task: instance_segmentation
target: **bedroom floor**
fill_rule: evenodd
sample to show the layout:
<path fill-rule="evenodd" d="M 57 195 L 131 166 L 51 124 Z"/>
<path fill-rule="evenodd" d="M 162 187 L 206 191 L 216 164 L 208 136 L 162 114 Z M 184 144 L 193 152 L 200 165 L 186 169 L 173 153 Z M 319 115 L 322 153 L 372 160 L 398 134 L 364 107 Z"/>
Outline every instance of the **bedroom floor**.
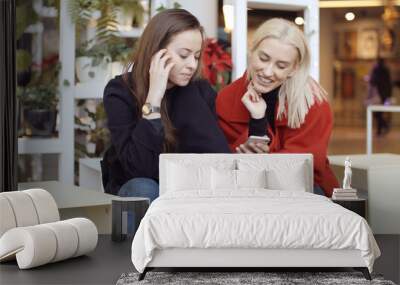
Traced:
<path fill-rule="evenodd" d="M 0 265 L 0 282 L 2 285 L 31 284 L 115 284 L 122 273 L 133 272 L 134 269 L 130 259 L 130 241 L 126 241 L 119 243 L 112 242 L 110 236 L 104 235 L 99 236 L 99 242 L 96 250 L 87 256 L 84 256 L 28 270 L 19 270 L 15 262 L 8 262 Z M 399 285 L 400 280 L 400 235 L 377 235 L 376 239 L 383 255 L 376 261 L 373 272 L 383 274 L 385 279 L 390 280 Z"/>
<path fill-rule="evenodd" d="M 379 273 L 384 275 L 385 279 L 391 280 L 397 284 L 400 284 L 400 235 L 375 235 L 375 238 L 378 244 L 381 251 L 381 256 L 376 261 L 374 265 L 374 272 Z"/>

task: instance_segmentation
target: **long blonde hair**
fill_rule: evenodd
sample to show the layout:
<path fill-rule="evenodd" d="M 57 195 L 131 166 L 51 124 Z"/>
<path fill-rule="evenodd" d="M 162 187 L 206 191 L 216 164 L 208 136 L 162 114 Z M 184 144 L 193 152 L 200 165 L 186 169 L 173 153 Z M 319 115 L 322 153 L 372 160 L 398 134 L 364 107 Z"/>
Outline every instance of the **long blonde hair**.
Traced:
<path fill-rule="evenodd" d="M 288 126 L 292 128 L 299 128 L 304 121 L 307 114 L 310 108 L 316 101 L 321 102 L 326 99 L 327 95 L 326 91 L 316 82 L 309 76 L 310 62 L 310 51 L 303 32 L 294 24 L 286 20 L 279 18 L 273 18 L 265 22 L 258 28 L 254 34 L 250 49 L 250 53 L 254 52 L 262 41 L 267 38 L 273 38 L 293 46 L 297 50 L 298 56 L 295 73 L 283 82 L 279 92 L 279 99 L 277 117 L 279 119 L 286 115 L 288 119 Z M 248 76 L 250 76 L 250 72 L 247 72 Z M 286 103 L 287 105 L 287 115 L 286 112 Z"/>

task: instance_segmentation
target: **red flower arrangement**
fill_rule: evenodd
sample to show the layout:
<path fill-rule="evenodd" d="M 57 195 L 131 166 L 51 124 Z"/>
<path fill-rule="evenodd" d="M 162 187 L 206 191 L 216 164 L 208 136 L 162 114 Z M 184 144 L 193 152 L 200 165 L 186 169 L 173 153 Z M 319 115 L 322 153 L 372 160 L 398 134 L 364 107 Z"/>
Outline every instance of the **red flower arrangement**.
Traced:
<path fill-rule="evenodd" d="M 217 91 L 223 87 L 228 83 L 229 77 L 229 73 L 232 69 L 232 62 L 231 55 L 221 47 L 218 43 L 216 39 L 210 39 L 210 38 L 206 40 L 205 48 L 203 55 L 203 75 Z"/>

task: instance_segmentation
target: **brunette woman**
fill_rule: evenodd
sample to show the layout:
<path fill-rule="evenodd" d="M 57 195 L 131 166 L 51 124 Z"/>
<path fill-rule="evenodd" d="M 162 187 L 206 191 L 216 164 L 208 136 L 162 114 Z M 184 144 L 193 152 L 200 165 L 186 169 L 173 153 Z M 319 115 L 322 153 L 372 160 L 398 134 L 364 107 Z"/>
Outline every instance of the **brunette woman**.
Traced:
<path fill-rule="evenodd" d="M 107 85 L 104 92 L 104 101 L 112 143 L 103 160 L 103 182 L 106 192 L 123 196 L 139 196 L 148 197 L 151 201 L 158 197 L 159 155 L 166 152 L 191 153 L 217 153 L 230 152 L 227 142 L 218 125 L 215 110 L 215 92 L 207 81 L 198 79 L 204 39 L 203 29 L 198 20 L 188 11 L 181 9 L 170 9 L 159 13 L 151 19 L 145 29 L 129 66 L 133 70 L 111 80 Z"/>

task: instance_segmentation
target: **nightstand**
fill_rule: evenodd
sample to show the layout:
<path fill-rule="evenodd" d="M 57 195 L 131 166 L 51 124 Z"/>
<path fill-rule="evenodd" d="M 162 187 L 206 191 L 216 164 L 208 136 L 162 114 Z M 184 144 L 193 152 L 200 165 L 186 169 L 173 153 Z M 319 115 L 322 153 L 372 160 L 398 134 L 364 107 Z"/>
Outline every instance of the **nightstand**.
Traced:
<path fill-rule="evenodd" d="M 136 231 L 150 204 L 149 198 L 141 197 L 115 197 L 112 201 L 112 241 L 124 241 L 127 237 L 126 230 L 123 225 L 123 216 L 124 212 L 130 212 L 134 214 L 135 222 L 132 221 L 135 225 L 134 233 L 128 233 L 133 237 Z"/>
<path fill-rule="evenodd" d="M 336 203 L 347 209 L 348 209 L 356 213 L 366 219 L 366 215 L 367 199 L 357 198 L 359 199 L 348 200 L 332 199 L 332 202 Z"/>
<path fill-rule="evenodd" d="M 351 184 L 353 188 L 357 189 L 358 195 L 363 198 L 367 198 L 367 211 L 368 221 L 374 234 L 400 235 L 400 224 L 399 220 L 400 214 L 400 206 L 399 208 L 400 195 L 399 182 L 400 154 L 376 153 L 368 155 L 364 154 L 351 154 L 352 166 L 352 175 Z M 335 155 L 329 157 L 330 164 L 332 169 L 339 181 L 343 180 L 344 168 L 343 163 L 347 155 Z"/>

